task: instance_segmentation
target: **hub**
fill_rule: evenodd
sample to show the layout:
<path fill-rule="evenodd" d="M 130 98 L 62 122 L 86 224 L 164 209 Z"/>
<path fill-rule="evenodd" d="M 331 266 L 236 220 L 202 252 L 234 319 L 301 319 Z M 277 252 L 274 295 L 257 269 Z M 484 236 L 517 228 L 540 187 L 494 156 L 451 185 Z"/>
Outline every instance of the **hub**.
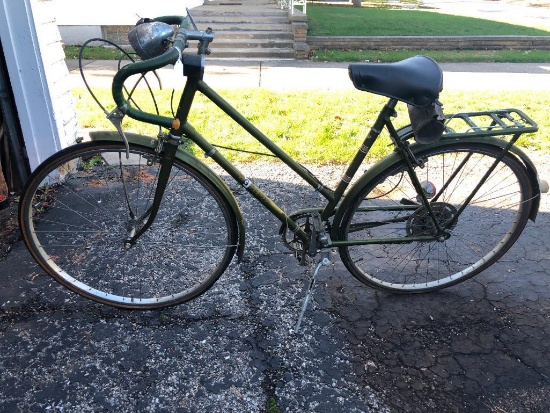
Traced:
<path fill-rule="evenodd" d="M 409 218 L 406 226 L 407 236 L 438 236 L 437 226 L 434 223 L 430 215 L 428 209 L 424 206 L 420 206 Z M 448 224 L 455 216 L 457 212 L 456 208 L 449 204 L 442 202 L 437 202 L 430 205 L 436 217 L 438 223 L 440 227 L 448 230 L 453 229 L 456 225 L 456 221 L 451 228 L 445 228 Z M 449 237 L 445 237 L 446 240 Z"/>

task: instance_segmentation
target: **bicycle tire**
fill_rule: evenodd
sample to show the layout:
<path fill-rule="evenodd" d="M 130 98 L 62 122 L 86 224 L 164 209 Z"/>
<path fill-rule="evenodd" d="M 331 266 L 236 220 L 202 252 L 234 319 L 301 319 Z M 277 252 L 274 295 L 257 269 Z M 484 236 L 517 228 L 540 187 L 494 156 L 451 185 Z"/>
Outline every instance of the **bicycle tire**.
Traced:
<path fill-rule="evenodd" d="M 166 307 L 189 301 L 208 290 L 227 268 L 236 250 L 238 234 L 236 219 L 224 195 L 196 169 L 178 159 L 174 163 L 167 188 L 153 225 L 129 249 L 125 243 L 133 226 L 135 227 L 151 204 L 161 160 L 153 149 L 137 145 L 130 144 L 130 158 L 126 160 L 126 148 L 121 142 L 96 142 L 78 144 L 68 148 L 49 158 L 32 174 L 20 202 L 19 220 L 24 241 L 36 261 L 53 278 L 68 289 L 94 301 L 120 308 L 147 309 Z"/>
<path fill-rule="evenodd" d="M 499 259 L 516 241 L 526 225 L 531 207 L 532 186 L 525 168 L 513 155 L 506 154 L 452 227 L 449 238 L 425 242 L 407 242 L 407 237 L 435 234 L 434 225 L 412 184 L 404 160 L 383 171 L 367 183 L 352 202 L 339 227 L 339 239 L 403 238 L 404 243 L 348 246 L 339 249 L 342 261 L 350 272 L 364 284 L 389 292 L 400 293 L 416 293 L 433 291 L 459 283 L 483 271 Z M 417 159 L 424 160 L 424 167 L 414 168 L 426 193 L 436 191 L 429 201 L 441 225 L 450 222 L 481 178 L 480 171 L 487 171 L 489 166 L 502 151 L 496 146 L 460 142 L 456 144 L 432 147 L 416 154 Z M 459 166 L 462 160 L 467 160 L 461 170 Z M 456 169 L 457 175 L 451 178 Z"/>

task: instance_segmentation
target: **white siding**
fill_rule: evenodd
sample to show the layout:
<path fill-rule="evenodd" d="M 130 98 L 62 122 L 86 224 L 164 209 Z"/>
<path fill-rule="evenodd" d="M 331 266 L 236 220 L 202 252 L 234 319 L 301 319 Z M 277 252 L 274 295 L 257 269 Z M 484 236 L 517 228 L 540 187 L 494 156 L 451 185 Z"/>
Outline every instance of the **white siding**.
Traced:
<path fill-rule="evenodd" d="M 54 7 L 57 0 L 32 0 L 31 2 L 42 59 L 45 68 L 45 72 L 50 95 L 52 100 L 53 113 L 59 136 L 59 142 L 62 148 L 74 143 L 75 141 L 78 127 L 74 104 L 68 85 L 68 79 L 69 73 L 66 65 L 64 61 L 65 57 L 55 16 L 56 8 Z"/>
<path fill-rule="evenodd" d="M 164 15 L 186 15 L 186 8 L 196 7 L 202 4 L 204 0 L 115 0 L 95 0 L 91 1 L 77 0 L 56 0 L 56 13 L 57 21 L 60 26 L 99 26 L 122 25 L 134 25 L 140 17 L 148 17 L 152 18 Z"/>
<path fill-rule="evenodd" d="M 13 90 L 31 169 L 35 168 L 42 161 L 51 154 L 74 142 L 76 137 L 77 125 L 73 103 L 69 91 L 69 82 L 65 80 L 68 74 L 60 41 L 60 36 L 55 23 L 53 4 L 55 0 L 1 0 L 0 11 L 0 34 Z"/>

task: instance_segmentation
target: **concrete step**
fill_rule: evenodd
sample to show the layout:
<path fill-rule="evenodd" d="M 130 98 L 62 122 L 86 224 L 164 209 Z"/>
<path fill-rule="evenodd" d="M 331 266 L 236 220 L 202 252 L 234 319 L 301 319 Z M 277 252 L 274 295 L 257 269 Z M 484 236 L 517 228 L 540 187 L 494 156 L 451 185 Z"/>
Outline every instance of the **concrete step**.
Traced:
<path fill-rule="evenodd" d="M 216 17 L 220 16 L 224 16 L 228 18 L 245 17 L 253 16 L 262 17 L 273 17 L 278 18 L 287 16 L 287 11 L 281 10 L 251 9 L 236 10 L 233 8 L 221 9 L 223 8 L 201 9 L 192 10 L 191 14 L 194 20 L 202 19 L 214 16 Z"/>
<path fill-rule="evenodd" d="M 210 9 L 226 8 L 230 7 L 236 9 L 250 9 L 252 8 L 268 10 L 280 10 L 280 7 L 277 2 L 263 1 L 252 0 L 250 1 L 243 0 L 239 1 L 223 0 L 217 0 L 213 1 L 205 1 L 202 6 L 192 9 L 193 11 L 197 10 Z"/>
<path fill-rule="evenodd" d="M 282 24 L 258 23 L 232 23 L 212 22 L 207 23 L 209 24 L 202 25 L 197 23 L 198 29 L 206 29 L 206 27 L 210 27 L 214 32 L 219 31 L 256 31 L 287 32 L 291 32 L 291 27 L 290 23 Z"/>
<path fill-rule="evenodd" d="M 230 7 L 216 6 L 214 7 L 203 6 L 191 10 L 192 19 L 200 19 L 206 16 L 218 16 L 222 15 L 230 17 L 241 16 L 265 16 L 278 17 L 287 15 L 287 11 L 274 8 L 273 9 L 260 7 Z"/>
<path fill-rule="evenodd" d="M 272 40 L 277 39 L 282 40 L 293 41 L 294 38 L 292 33 L 289 31 L 265 31 L 243 30 L 222 30 L 215 32 L 215 43 L 219 41 L 219 39 L 232 39 L 236 40 L 253 39 L 261 39 Z"/>
<path fill-rule="evenodd" d="M 274 9 L 276 10 L 267 10 L 263 8 L 224 8 L 209 8 L 211 9 L 201 7 L 200 9 L 194 9 L 190 12 L 194 20 L 201 19 L 210 16 L 224 16 L 229 18 L 237 16 L 247 16 L 270 17 L 285 17 L 289 13 L 284 10 Z"/>
<path fill-rule="evenodd" d="M 216 23 L 224 23 L 247 24 L 251 23 L 258 24 L 285 24 L 289 22 L 288 16 L 257 16 L 253 15 L 247 16 L 237 15 L 233 16 L 217 15 L 212 15 L 210 16 L 205 16 L 200 18 L 196 18 L 195 21 L 198 27 L 206 24 L 210 25 Z"/>
<path fill-rule="evenodd" d="M 294 44 L 292 40 L 266 39 L 225 39 L 217 39 L 212 43 L 210 48 L 213 50 L 215 49 L 228 48 L 270 48 L 268 49 L 277 48 L 285 48 L 292 49 Z"/>
<path fill-rule="evenodd" d="M 251 6 L 262 7 L 279 7 L 276 1 L 263 0 L 215 0 L 211 1 L 207 0 L 201 7 L 212 5 L 216 6 L 239 5 Z"/>
<path fill-rule="evenodd" d="M 212 51 L 211 58 L 251 59 L 291 59 L 295 57 L 294 44 L 294 36 L 287 12 L 280 9 L 276 3 L 271 3 L 266 0 L 216 0 L 212 2 L 207 1 L 201 6 L 191 11 L 193 17 L 199 29 L 212 28 L 216 36 L 210 47 Z"/>
<path fill-rule="evenodd" d="M 211 48 L 212 52 L 209 56 L 210 59 L 224 58 L 241 59 L 239 58 L 254 59 L 270 58 L 273 59 L 294 59 L 295 55 L 294 49 L 290 48 L 222 48 L 216 49 L 212 44 Z"/>

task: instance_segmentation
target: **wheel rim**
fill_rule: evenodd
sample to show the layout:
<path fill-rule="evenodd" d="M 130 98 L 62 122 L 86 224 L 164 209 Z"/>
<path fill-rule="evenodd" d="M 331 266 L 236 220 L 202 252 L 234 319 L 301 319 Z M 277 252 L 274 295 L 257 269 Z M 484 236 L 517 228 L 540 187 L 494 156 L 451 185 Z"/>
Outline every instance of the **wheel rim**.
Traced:
<path fill-rule="evenodd" d="M 151 203 L 158 166 L 153 151 L 132 150 L 130 159 L 126 159 L 125 150 L 119 146 L 111 147 L 106 152 L 92 148 L 65 156 L 52 173 L 43 172 L 34 182 L 33 196 L 26 201 L 27 219 L 26 231 L 29 248 L 42 267 L 59 282 L 85 297 L 116 306 L 134 308 L 173 305 L 195 297 L 208 289 L 225 269 L 234 253 L 236 240 L 229 213 L 221 200 L 197 174 L 180 163 L 175 164 L 156 220 L 134 246 L 128 249 L 124 244 L 130 233 L 130 223 L 143 215 Z"/>
<path fill-rule="evenodd" d="M 341 249 L 342 259 L 350 271 L 358 278 L 369 285 L 398 292 L 418 292 L 437 289 L 454 284 L 475 275 L 496 261 L 515 241 L 526 223 L 529 209 L 529 200 L 527 178 L 521 166 L 512 157 L 505 157 L 506 162 L 499 165 L 463 212 L 456 222 L 447 229 L 448 236 L 429 242 L 416 242 L 397 244 L 355 246 Z M 392 173 L 382 173 L 361 197 L 362 202 L 356 203 L 348 216 L 348 221 L 342 232 L 345 239 L 408 237 L 424 235 L 434 236 L 434 222 L 426 219 L 425 206 L 415 205 L 416 193 L 403 164 L 393 168 Z M 433 182 L 439 192 L 429 200 L 435 206 L 434 211 L 441 223 L 448 222 L 460 207 L 469 192 L 479 180 L 479 171 L 485 171 L 496 155 L 495 150 L 477 148 L 471 152 L 468 148 L 457 147 L 446 150 L 433 150 L 422 155 L 426 163 L 425 168 L 417 168 L 418 180 Z M 365 226 L 365 222 L 386 223 L 353 233 L 353 228 Z M 470 156 L 458 174 L 445 187 L 445 184 L 469 154 Z M 371 211 L 376 205 L 379 211 Z"/>

